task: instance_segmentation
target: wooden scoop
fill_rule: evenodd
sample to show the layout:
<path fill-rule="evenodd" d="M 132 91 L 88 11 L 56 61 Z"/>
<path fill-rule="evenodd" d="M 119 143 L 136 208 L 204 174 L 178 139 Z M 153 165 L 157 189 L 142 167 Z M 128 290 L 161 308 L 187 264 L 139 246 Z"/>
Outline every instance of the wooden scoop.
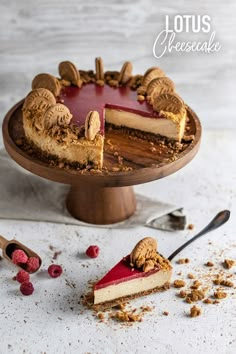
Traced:
<path fill-rule="evenodd" d="M 3 257 L 7 259 L 9 261 L 14 264 L 11 257 L 12 253 L 17 249 L 21 249 L 22 250 L 26 253 L 28 257 L 37 257 L 39 260 L 39 268 L 33 272 L 29 272 L 32 273 L 33 273 L 37 271 L 40 267 L 42 262 L 40 257 L 33 251 L 21 243 L 16 240 L 10 240 L 10 241 L 6 239 L 2 236 L 0 234 L 0 248 L 2 249 L 2 253 Z M 17 266 L 18 266 L 24 270 L 26 270 L 26 264 L 17 264 Z"/>

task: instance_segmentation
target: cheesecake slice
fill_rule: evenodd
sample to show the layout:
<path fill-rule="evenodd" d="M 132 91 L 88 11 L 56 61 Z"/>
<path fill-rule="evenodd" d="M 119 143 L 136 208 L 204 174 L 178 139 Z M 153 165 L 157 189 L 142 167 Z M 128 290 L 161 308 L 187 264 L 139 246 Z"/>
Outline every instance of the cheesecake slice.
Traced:
<path fill-rule="evenodd" d="M 148 237 L 140 241 L 135 247 L 131 254 L 125 257 L 117 264 L 99 281 L 94 286 L 94 305 L 103 305 L 116 303 L 117 300 L 125 301 L 130 298 L 146 295 L 162 290 L 168 289 L 170 283 L 172 271 L 172 267 L 169 261 L 159 254 L 156 249 L 157 247 L 156 240 L 152 238 Z"/>
<path fill-rule="evenodd" d="M 26 98 L 23 107 L 23 125 L 26 138 L 38 148 L 49 156 L 52 156 L 83 168 L 90 165 L 101 170 L 103 163 L 103 155 L 105 132 L 105 127 L 110 126 L 116 129 L 120 129 L 121 134 L 131 131 L 139 136 L 144 137 L 148 132 L 147 139 L 152 140 L 159 136 L 180 142 L 184 134 L 187 114 L 185 105 L 181 98 L 176 94 L 173 82 L 165 76 L 164 72 L 158 68 L 151 68 L 143 75 L 132 76 L 132 66 L 131 62 L 125 62 L 120 71 L 110 71 L 104 72 L 103 65 L 101 58 L 96 58 L 96 72 L 78 70 L 73 63 L 67 61 L 59 64 L 60 79 L 45 73 L 39 74 L 32 80 L 32 90 Z"/>

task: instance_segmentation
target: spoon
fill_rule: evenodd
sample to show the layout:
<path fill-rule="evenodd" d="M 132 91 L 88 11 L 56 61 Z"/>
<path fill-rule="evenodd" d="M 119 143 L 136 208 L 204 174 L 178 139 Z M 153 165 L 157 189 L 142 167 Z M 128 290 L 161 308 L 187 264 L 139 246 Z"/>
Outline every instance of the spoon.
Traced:
<path fill-rule="evenodd" d="M 14 264 L 11 257 L 12 253 L 17 249 L 21 249 L 22 250 L 26 253 L 28 257 L 37 257 L 39 260 L 39 268 L 32 272 L 29 273 L 33 273 L 36 271 L 40 268 L 42 262 L 40 257 L 33 251 L 18 241 L 16 240 L 10 240 L 10 241 L 6 239 L 2 236 L 0 234 L 0 248 L 2 249 L 2 253 L 3 257 L 7 259 L 9 261 Z M 26 270 L 26 264 L 18 264 L 16 265 L 25 270 Z"/>
<path fill-rule="evenodd" d="M 200 237 L 207 233 L 216 229 L 222 225 L 229 220 L 230 216 L 230 212 L 229 210 L 225 210 L 218 213 L 207 226 L 196 235 L 189 240 L 181 246 L 168 257 L 169 262 L 170 261 L 179 253 L 186 247 L 191 243 Z"/>

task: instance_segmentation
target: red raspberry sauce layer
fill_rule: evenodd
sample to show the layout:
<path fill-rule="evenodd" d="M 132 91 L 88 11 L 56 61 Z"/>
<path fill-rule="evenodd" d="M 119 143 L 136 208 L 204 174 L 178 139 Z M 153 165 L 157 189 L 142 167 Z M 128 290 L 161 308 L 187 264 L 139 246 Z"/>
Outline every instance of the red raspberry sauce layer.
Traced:
<path fill-rule="evenodd" d="M 116 88 L 111 87 L 108 85 L 101 86 L 91 83 L 89 84 L 85 84 L 80 88 L 73 86 L 66 87 L 62 89 L 59 97 L 59 101 L 66 105 L 69 109 L 73 116 L 73 123 L 80 126 L 84 124 L 86 116 L 90 110 L 94 110 L 99 112 L 101 123 L 101 133 L 104 134 L 104 108 L 113 108 L 113 109 L 136 113 L 145 117 L 159 118 L 158 113 L 154 111 L 151 105 L 145 100 L 142 102 L 137 101 L 137 91 L 131 90 L 128 86 L 124 86 Z"/>
<path fill-rule="evenodd" d="M 122 282 L 123 282 L 134 279 L 143 277 L 147 277 L 159 271 L 161 267 L 157 267 L 147 272 L 133 268 L 131 268 L 130 263 L 130 257 L 129 255 L 124 258 L 114 267 L 97 283 L 95 284 L 94 289 L 96 290 L 112 285 L 116 285 Z"/>

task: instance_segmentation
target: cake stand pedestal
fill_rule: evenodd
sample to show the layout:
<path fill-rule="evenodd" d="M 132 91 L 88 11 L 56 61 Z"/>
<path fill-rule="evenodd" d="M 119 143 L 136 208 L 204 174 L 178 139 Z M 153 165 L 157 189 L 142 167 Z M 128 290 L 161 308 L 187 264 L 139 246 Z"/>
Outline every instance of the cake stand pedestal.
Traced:
<path fill-rule="evenodd" d="M 66 202 L 67 208 L 71 215 L 78 219 L 83 220 L 89 223 L 98 224 L 109 224 L 118 222 L 124 220 L 132 215 L 136 208 L 136 201 L 134 192 L 132 187 L 114 187 L 98 188 L 95 186 L 90 186 L 83 185 L 79 186 L 72 186 L 68 194 Z"/>
<path fill-rule="evenodd" d="M 173 156 L 173 150 L 163 145 L 134 137 L 120 134 L 118 130 L 109 130 L 106 132 L 104 152 L 104 168 L 102 172 L 60 168 L 49 163 L 48 160 L 39 157 L 29 149 L 26 149 L 18 142 L 25 138 L 22 117 L 22 107 L 24 100 L 18 103 L 9 111 L 4 119 L 3 126 L 3 136 L 5 147 L 11 157 L 21 166 L 31 172 L 37 175 L 53 181 L 71 185 L 67 198 L 66 203 L 68 210 L 72 216 L 82 221 L 94 224 L 112 224 L 126 219 L 134 213 L 136 208 L 136 204 L 135 195 L 132 186 L 138 184 L 148 182 L 165 177 L 177 171 L 191 161 L 199 149 L 201 136 L 201 125 L 199 120 L 195 113 L 188 107 L 188 134 L 196 137 L 190 142 L 185 144 L 182 152 L 175 154 L 175 158 L 171 162 L 171 156 Z"/>

